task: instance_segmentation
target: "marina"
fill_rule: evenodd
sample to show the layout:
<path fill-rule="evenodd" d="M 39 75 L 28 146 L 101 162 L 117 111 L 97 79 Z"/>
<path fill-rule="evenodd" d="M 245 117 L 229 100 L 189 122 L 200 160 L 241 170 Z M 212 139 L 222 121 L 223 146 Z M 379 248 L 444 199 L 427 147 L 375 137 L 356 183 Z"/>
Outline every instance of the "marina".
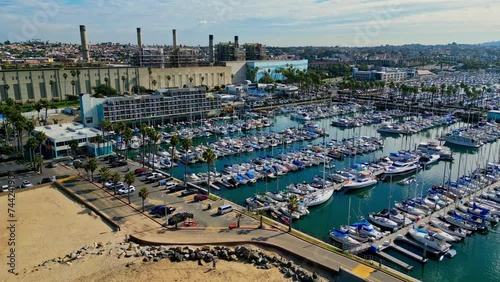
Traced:
<path fill-rule="evenodd" d="M 247 152 L 241 152 L 218 157 L 212 169 L 220 175 L 213 178 L 211 192 L 222 196 L 243 206 L 247 204 L 244 200 L 260 195 L 260 199 L 270 202 L 275 201 L 271 196 L 280 197 L 280 192 L 289 187 L 306 182 L 309 186 L 325 176 L 335 174 L 341 171 L 348 171 L 355 167 L 370 167 L 375 178 L 379 180 L 375 185 L 353 189 L 339 189 L 345 186 L 345 181 L 334 191 L 332 196 L 323 203 L 308 209 L 308 214 L 293 221 L 292 227 L 331 243 L 327 234 L 330 227 L 344 225 L 348 210 L 359 216 L 389 208 L 389 212 L 395 207 L 394 203 L 421 194 L 433 185 L 441 186 L 456 179 L 489 161 L 494 161 L 498 155 L 498 145 L 494 142 L 485 144 L 477 149 L 448 146 L 436 139 L 446 133 L 465 125 L 460 123 L 439 126 L 411 135 L 384 135 L 377 132 L 378 124 L 372 124 L 351 128 L 337 128 L 329 125 L 334 116 L 313 121 L 321 128 L 325 128 L 325 135 L 308 140 L 298 140 L 290 144 L 282 143 L 275 146 Z M 458 254 L 452 259 L 439 260 L 434 258 L 430 260 L 423 255 L 423 250 L 418 248 L 415 240 L 405 237 L 398 239 L 397 235 L 391 234 L 395 236 L 382 238 L 379 245 L 392 238 L 392 242 L 382 250 L 386 258 L 379 257 L 411 276 L 423 280 L 438 275 L 442 270 L 438 263 L 456 264 L 466 256 L 470 256 L 462 242 L 454 247 Z M 241 184 L 230 187 L 223 185 L 222 178 L 229 176 L 223 169 L 240 167 L 240 172 L 246 172 L 245 164 L 255 165 L 254 160 L 273 160 L 277 162 L 289 161 L 293 165 L 294 156 L 298 159 L 299 154 L 309 155 L 312 151 L 311 157 L 316 154 L 316 164 L 295 170 L 291 169 L 279 176 L 258 178 L 255 183 Z M 384 170 L 381 164 L 383 157 L 391 157 L 391 152 L 418 150 L 419 144 L 425 144 L 420 146 L 420 150 L 429 148 L 429 153 L 437 147 L 456 161 L 449 163 L 450 158 L 444 158 L 447 162 L 439 161 L 427 166 L 423 163 L 425 169 L 414 170 L 408 175 L 387 177 L 384 181 L 379 181 L 384 174 Z M 369 139 L 355 139 L 359 136 L 381 137 L 382 148 L 362 153 L 343 153 L 336 159 L 324 152 L 339 140 L 353 140 L 351 144 L 363 144 Z M 288 114 L 284 113 L 268 117 L 273 125 L 266 128 L 249 130 L 244 133 L 234 131 L 234 136 L 250 136 L 267 132 L 278 132 L 293 128 L 300 128 L 310 121 L 297 122 Z M 255 211 L 262 210 L 267 212 L 269 217 L 282 222 L 287 220 L 281 208 L 275 209 L 265 204 L 255 207 Z M 206 173 L 207 169 L 206 163 L 190 162 L 188 168 L 188 174 L 197 173 Z M 194 139 L 194 145 L 215 144 L 219 138 L 215 135 Z M 167 170 L 180 179 L 184 177 L 184 163 Z M 474 236 L 465 238 L 468 241 L 480 241 Z M 352 209 L 347 207 L 348 198 L 352 198 Z M 204 188 L 203 180 L 198 180 L 197 187 Z M 434 251 L 427 249 L 426 256 L 432 255 Z M 401 152 L 392 156 L 394 158 L 406 153 Z M 490 244 L 490 241 L 481 241 L 482 244 Z M 319 184 L 316 189 L 320 190 L 323 184 Z M 165 151 L 171 152 L 167 144 Z M 314 222 L 324 222 L 321 226 Z M 426 146 L 435 140 L 431 147 Z M 283 139 L 276 135 L 277 140 Z M 332 178 L 331 183 L 337 183 Z M 427 262 L 424 267 L 421 262 Z M 135 154 L 141 153 L 139 149 Z M 183 156 L 181 151 L 178 156 Z"/>

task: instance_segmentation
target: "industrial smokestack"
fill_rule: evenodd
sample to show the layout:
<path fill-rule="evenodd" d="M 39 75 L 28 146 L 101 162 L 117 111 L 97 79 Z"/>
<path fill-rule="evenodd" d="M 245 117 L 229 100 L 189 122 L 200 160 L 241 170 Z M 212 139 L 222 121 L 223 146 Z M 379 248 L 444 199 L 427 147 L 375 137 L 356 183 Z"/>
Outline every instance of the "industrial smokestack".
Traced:
<path fill-rule="evenodd" d="M 137 43 L 139 48 L 142 48 L 142 35 L 141 28 L 138 27 L 137 30 Z"/>
<path fill-rule="evenodd" d="M 209 35 L 209 63 L 212 64 L 214 63 L 214 52 L 213 39 L 213 35 Z"/>
<path fill-rule="evenodd" d="M 236 48 L 239 48 L 239 44 L 238 39 L 239 39 L 238 36 L 235 36 L 234 39 L 234 44 Z"/>
<path fill-rule="evenodd" d="M 175 49 L 177 46 L 177 42 L 176 29 L 174 29 L 172 30 L 173 40 L 173 48 Z"/>
<path fill-rule="evenodd" d="M 89 53 L 87 40 L 86 29 L 85 25 L 80 25 L 81 46 L 82 56 L 83 56 L 83 60 L 88 62 L 89 60 Z"/>

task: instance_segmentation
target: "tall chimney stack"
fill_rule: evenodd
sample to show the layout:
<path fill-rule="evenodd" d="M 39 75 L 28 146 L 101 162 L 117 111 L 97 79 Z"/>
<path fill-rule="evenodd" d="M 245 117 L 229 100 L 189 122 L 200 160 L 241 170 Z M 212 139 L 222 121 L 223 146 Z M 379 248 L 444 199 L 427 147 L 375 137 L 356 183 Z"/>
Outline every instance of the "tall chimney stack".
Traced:
<path fill-rule="evenodd" d="M 239 43 L 238 40 L 239 42 L 238 38 L 239 40 L 238 36 L 234 36 L 234 42 L 235 48 L 239 48 Z"/>
<path fill-rule="evenodd" d="M 83 60 L 87 62 L 89 61 L 89 53 L 87 40 L 86 29 L 85 25 L 80 25 L 81 46 L 82 56 L 83 56 Z"/>
<path fill-rule="evenodd" d="M 211 66 L 214 62 L 214 50 L 213 39 L 213 35 L 209 35 L 209 62 Z"/>
<path fill-rule="evenodd" d="M 176 29 L 174 29 L 172 30 L 173 40 L 173 47 L 174 49 L 177 48 L 177 42 Z"/>
<path fill-rule="evenodd" d="M 142 34 L 141 29 L 139 26 L 137 29 L 137 43 L 139 48 L 142 48 Z"/>

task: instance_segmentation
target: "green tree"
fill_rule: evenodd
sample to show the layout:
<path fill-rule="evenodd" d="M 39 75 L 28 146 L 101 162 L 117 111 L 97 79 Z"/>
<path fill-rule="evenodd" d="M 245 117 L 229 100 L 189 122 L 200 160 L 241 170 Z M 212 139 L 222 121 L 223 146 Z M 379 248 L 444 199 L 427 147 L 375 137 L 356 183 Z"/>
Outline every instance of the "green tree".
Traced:
<path fill-rule="evenodd" d="M 64 84 L 65 88 L 65 95 L 67 95 L 67 81 L 66 81 L 68 76 L 67 73 L 63 73 Z"/>
<path fill-rule="evenodd" d="M 125 76 L 121 76 L 122 84 L 122 92 L 125 92 L 125 83 L 126 77 Z"/>
<path fill-rule="evenodd" d="M 49 100 L 47 99 L 43 99 L 45 100 L 41 100 L 40 103 L 45 110 L 45 115 L 44 120 L 47 121 L 48 119 L 48 109 L 50 108 L 51 104 Z"/>
<path fill-rule="evenodd" d="M 75 88 L 76 82 L 77 81 L 73 80 L 70 82 L 72 86 L 72 91 L 74 97 L 75 95 Z"/>
<path fill-rule="evenodd" d="M 10 89 L 10 85 L 8 84 L 4 84 L 4 88 L 5 96 L 4 100 L 7 100 L 8 98 L 8 90 Z"/>
<path fill-rule="evenodd" d="M 161 134 L 157 131 L 153 129 L 151 129 L 149 133 L 149 137 L 151 142 L 153 142 L 154 149 L 153 158 L 153 170 L 155 169 L 154 165 L 155 161 L 155 159 L 154 159 L 157 152 L 158 141 L 161 139 Z"/>
<path fill-rule="evenodd" d="M 158 82 L 154 79 L 153 78 L 152 83 L 153 87 L 155 88 L 157 83 Z"/>
<path fill-rule="evenodd" d="M 167 87 L 171 87 L 169 85 L 171 78 L 171 76 L 169 75 L 167 75 L 167 83 L 168 81 L 167 85 L 168 83 Z"/>
<path fill-rule="evenodd" d="M 125 174 L 124 179 L 124 183 L 127 184 L 128 190 L 128 201 L 129 205 L 131 203 L 130 198 L 130 187 L 135 181 L 135 176 L 133 172 L 131 171 L 129 171 Z"/>
<path fill-rule="evenodd" d="M 127 126 L 123 134 L 124 138 L 123 137 L 125 144 L 126 142 L 126 153 L 125 158 L 127 161 L 128 157 L 129 145 L 132 138 L 133 132 L 131 128 Z"/>
<path fill-rule="evenodd" d="M 92 88 L 95 94 L 93 96 L 97 98 L 101 98 L 105 96 L 108 97 L 112 96 L 116 96 L 118 95 L 118 91 L 110 86 L 107 82 L 106 84 L 102 84 L 98 86 L 96 86 Z"/>
<path fill-rule="evenodd" d="M 99 169 L 99 173 L 98 173 L 104 188 L 104 184 L 111 178 L 111 174 L 109 168 L 105 166 L 103 166 Z"/>
<path fill-rule="evenodd" d="M 73 153 L 74 158 L 75 160 L 77 156 L 77 152 L 79 145 L 79 143 L 77 139 L 73 139 L 68 142 L 68 146 L 69 146 Z"/>
<path fill-rule="evenodd" d="M 102 135 L 96 135 L 95 140 L 95 141 L 97 144 L 98 150 L 98 154 L 97 152 L 96 156 L 100 156 L 101 154 L 100 146 L 103 142 L 104 144 L 104 139 Z"/>
<path fill-rule="evenodd" d="M 37 136 L 35 136 L 39 144 L 39 148 L 40 164 L 42 163 L 43 159 L 42 160 L 42 155 L 41 151 L 42 145 L 47 139 L 47 138 L 46 134 L 42 131 L 39 132 L 35 135 Z M 40 165 L 40 173 L 44 172 L 43 171 L 43 167 L 44 166 Z"/>
<path fill-rule="evenodd" d="M 104 119 L 103 118 L 100 122 L 100 127 L 102 131 L 103 140 L 104 139 L 105 139 L 109 142 L 109 138 L 107 139 L 105 138 L 105 134 L 106 130 L 108 132 L 112 130 L 113 128 L 113 123 L 112 125 L 111 121 Z M 109 146 L 109 143 L 108 144 L 107 142 L 106 146 Z"/>
<path fill-rule="evenodd" d="M 152 78 L 152 69 L 153 68 L 149 67 L 146 69 L 148 70 L 149 84 L 149 89 L 153 88 L 151 87 L 152 81 L 151 82 Z"/>
<path fill-rule="evenodd" d="M 109 79 L 108 77 L 107 77 L 104 78 L 105 84 L 106 85 L 110 86 L 108 85 Z"/>
<path fill-rule="evenodd" d="M 299 209 L 299 203 L 298 199 L 296 195 L 293 195 L 288 198 L 288 210 L 290 214 L 291 215 Z M 289 220 L 289 228 L 288 232 L 291 232 L 292 228 L 292 217 L 290 217 Z"/>
<path fill-rule="evenodd" d="M 116 172 L 111 175 L 111 181 L 112 181 L 114 185 L 113 184 L 114 195 L 116 195 L 117 190 L 116 192 L 117 183 L 120 182 L 121 178 L 120 174 L 117 172 Z"/>
<path fill-rule="evenodd" d="M 216 155 L 213 151 L 212 148 L 208 148 L 205 152 L 204 150 L 202 157 L 207 164 L 207 173 L 208 195 L 210 195 L 210 172 L 210 167 L 212 163 L 216 160 Z"/>
<path fill-rule="evenodd" d="M 183 138 L 181 146 L 185 152 L 184 158 L 185 162 L 185 166 L 184 181 L 184 185 L 186 185 L 187 176 L 188 166 L 188 152 L 192 145 L 192 139 L 190 138 Z"/>
<path fill-rule="evenodd" d="M 38 115 L 38 121 L 40 121 L 40 113 L 43 108 L 43 106 L 40 102 L 36 102 L 34 105 L 34 109 L 37 111 Z"/>
<path fill-rule="evenodd" d="M 178 229 L 178 223 L 181 222 L 181 218 L 179 214 L 175 214 L 174 216 L 173 214 L 173 218 L 172 216 L 175 225 L 175 229 Z"/>
<path fill-rule="evenodd" d="M 144 168 L 145 166 L 145 138 L 147 134 L 148 127 L 146 124 L 142 123 L 141 123 L 139 127 L 139 130 L 141 134 L 142 140 L 142 162 Z"/>
<path fill-rule="evenodd" d="M 97 171 L 98 165 L 96 158 L 90 158 L 87 164 L 89 170 L 91 174 L 91 182 L 95 181 L 94 180 L 94 173 L 96 169 Z"/>
<path fill-rule="evenodd" d="M 244 66 L 246 66 L 246 73 L 245 71 L 246 77 L 247 79 L 253 82 L 255 82 L 257 78 L 257 74 L 259 70 L 259 68 L 257 67 L 251 68 L 249 64 L 248 63 Z"/>
<path fill-rule="evenodd" d="M 236 213 L 235 217 L 237 220 L 237 226 L 239 229 L 240 225 L 240 221 L 243 217 L 244 216 L 243 214 L 238 212 L 239 213 Z"/>
<path fill-rule="evenodd" d="M 26 146 L 28 147 L 30 154 L 30 161 L 34 169 L 35 165 L 34 160 L 33 161 L 34 150 L 38 147 L 39 143 L 35 137 L 29 137 L 27 141 L 27 142 Z"/>
<path fill-rule="evenodd" d="M 179 136 L 175 134 L 175 135 L 172 136 L 170 141 L 171 149 L 171 162 L 173 162 L 175 158 L 175 151 L 180 142 Z M 173 167 L 173 164 L 170 168 L 170 175 Z"/>
<path fill-rule="evenodd" d="M 139 192 L 138 194 L 142 201 L 142 212 L 144 212 L 144 203 L 146 199 L 149 195 L 149 191 L 146 187 L 142 187 Z"/>

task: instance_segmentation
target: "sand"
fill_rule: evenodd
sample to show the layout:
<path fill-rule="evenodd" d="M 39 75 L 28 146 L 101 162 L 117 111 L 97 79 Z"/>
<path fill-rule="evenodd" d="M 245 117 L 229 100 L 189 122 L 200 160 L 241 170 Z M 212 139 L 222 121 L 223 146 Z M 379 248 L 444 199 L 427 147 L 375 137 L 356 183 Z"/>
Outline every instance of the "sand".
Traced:
<path fill-rule="evenodd" d="M 20 273 L 16 276 L 8 273 L 7 260 L 8 251 L 4 248 L 0 248 L 0 281 L 144 281 L 153 279 L 153 281 L 287 281 L 277 268 L 266 270 L 256 268 L 252 265 L 238 262 L 219 261 L 215 270 L 210 263 L 199 267 L 196 262 L 173 263 L 167 260 L 161 260 L 157 262 L 142 262 L 141 258 L 122 258 L 106 253 L 102 255 L 87 255 L 83 258 L 74 261 L 69 265 L 51 262 L 43 266 L 37 266 L 42 262 L 67 255 L 85 245 L 89 245 L 95 242 L 110 242 L 117 243 L 123 241 L 125 237 L 124 231 L 115 232 L 98 217 L 94 216 L 86 209 L 54 188 L 48 187 L 31 190 L 27 190 L 16 194 L 16 213 L 18 221 L 16 225 L 16 271 Z M 8 240 L 9 232 L 1 232 L 0 237 L 0 243 L 6 245 Z M 7 197 L 2 195 L 0 199 L 0 206 L 7 207 Z M 1 223 L 7 223 L 6 211 L 2 211 L 0 218 Z M 130 262 L 135 263 L 126 268 L 126 264 Z"/>
<path fill-rule="evenodd" d="M 90 211 L 75 202 L 51 186 L 37 189 L 24 191 L 16 193 L 15 211 L 17 222 L 16 221 L 15 239 L 16 271 L 22 273 L 24 268 L 30 268 L 48 259 L 62 257 L 86 244 L 97 242 L 118 242 L 124 239 L 124 234 L 116 233 L 98 217 L 89 215 Z M 9 255 L 7 248 L 3 247 L 0 250 L 0 281 L 5 281 L 4 278 L 13 278 L 8 272 L 7 260 L 6 256 Z M 0 199 L 0 206 L 5 207 L 0 213 L 0 223 L 7 225 L 7 208 L 8 198 L 5 194 Z M 0 232 L 0 245 L 6 246 L 11 232 Z"/>

